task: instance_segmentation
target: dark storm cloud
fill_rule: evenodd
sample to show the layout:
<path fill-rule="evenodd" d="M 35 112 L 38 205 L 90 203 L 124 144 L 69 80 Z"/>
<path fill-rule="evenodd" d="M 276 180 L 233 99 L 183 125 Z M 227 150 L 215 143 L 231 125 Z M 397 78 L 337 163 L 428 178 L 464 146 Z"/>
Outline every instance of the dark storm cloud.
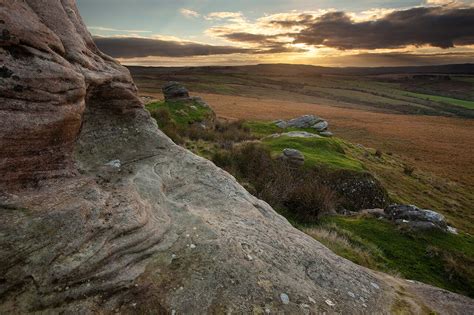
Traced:
<path fill-rule="evenodd" d="M 275 36 L 260 34 L 255 34 L 244 32 L 234 32 L 232 33 L 222 33 L 220 36 L 227 39 L 231 41 L 241 42 L 256 43 L 263 45 L 263 44 L 274 43 L 274 40 Z"/>
<path fill-rule="evenodd" d="M 334 12 L 325 14 L 312 20 L 304 19 L 290 26 L 300 25 L 305 28 L 301 31 L 291 35 L 295 37 L 295 43 L 303 43 L 311 45 L 331 47 L 341 49 L 363 49 L 396 48 L 412 45 L 430 45 L 434 47 L 449 48 L 458 45 L 469 45 L 474 44 L 474 8 L 426 7 L 419 7 L 401 11 L 396 11 L 374 21 L 355 22 L 345 12 Z M 283 26 L 289 25 L 288 21 L 272 21 Z"/>
<path fill-rule="evenodd" d="M 115 58 L 129 58 L 155 56 L 166 57 L 179 57 L 202 56 L 253 52 L 253 50 L 236 47 L 226 46 L 215 46 L 196 43 L 172 41 L 153 39 L 129 37 L 94 37 L 94 40 L 99 49 L 105 53 Z"/>
<path fill-rule="evenodd" d="M 272 35 L 256 34 L 244 32 L 234 32 L 226 33 L 225 31 L 215 32 L 221 37 L 234 42 L 246 43 L 257 44 L 259 48 L 256 50 L 254 50 L 254 53 L 262 54 L 269 53 L 279 53 L 300 52 L 304 52 L 308 50 L 300 48 L 292 47 L 288 46 L 288 42 L 283 42 L 278 40 L 279 35 Z"/>

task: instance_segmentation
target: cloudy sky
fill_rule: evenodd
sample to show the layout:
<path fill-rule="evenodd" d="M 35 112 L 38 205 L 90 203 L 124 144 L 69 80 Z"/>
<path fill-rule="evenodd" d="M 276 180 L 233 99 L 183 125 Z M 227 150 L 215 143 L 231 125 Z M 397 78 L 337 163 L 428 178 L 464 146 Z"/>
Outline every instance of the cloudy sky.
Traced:
<path fill-rule="evenodd" d="M 474 62 L 474 0 L 356 0 L 141 0 L 76 0 L 82 15 L 99 48 L 128 65 L 161 65 L 170 66 L 193 65 L 233 65 L 267 63 L 294 63 L 333 66 L 384 66 L 417 65 Z"/>

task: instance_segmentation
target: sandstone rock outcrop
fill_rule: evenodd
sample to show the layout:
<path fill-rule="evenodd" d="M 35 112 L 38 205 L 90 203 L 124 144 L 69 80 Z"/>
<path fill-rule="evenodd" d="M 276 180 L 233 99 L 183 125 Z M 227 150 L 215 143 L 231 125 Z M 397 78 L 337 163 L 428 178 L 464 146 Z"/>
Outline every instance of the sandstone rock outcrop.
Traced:
<path fill-rule="evenodd" d="M 167 83 L 162 87 L 162 90 L 165 100 L 188 99 L 189 99 L 189 92 L 184 86 L 177 82 L 173 81 L 172 81 Z"/>
<path fill-rule="evenodd" d="M 291 127 L 298 128 L 314 128 L 317 132 L 324 133 L 323 136 L 332 136 L 332 133 L 328 132 L 329 123 L 321 118 L 313 115 L 305 115 L 292 119 L 288 121 L 282 120 L 277 120 L 273 123 L 278 127 L 284 129 Z"/>
<path fill-rule="evenodd" d="M 298 313 L 388 313 L 395 307 L 415 312 L 430 310 L 448 313 L 474 313 L 473 301 L 468 298 L 418 283 L 411 283 L 368 270 L 337 256 L 312 238 L 297 230 L 265 203 L 250 195 L 228 174 L 207 161 L 174 144 L 159 129 L 143 108 L 127 70 L 97 49 L 83 23 L 73 0 L 2 0 L 0 4 L 0 57 L 2 62 L 0 93 L 0 263 L 0 314 L 30 312 L 87 314 L 92 313 L 174 313 L 180 314 L 273 312 Z"/>

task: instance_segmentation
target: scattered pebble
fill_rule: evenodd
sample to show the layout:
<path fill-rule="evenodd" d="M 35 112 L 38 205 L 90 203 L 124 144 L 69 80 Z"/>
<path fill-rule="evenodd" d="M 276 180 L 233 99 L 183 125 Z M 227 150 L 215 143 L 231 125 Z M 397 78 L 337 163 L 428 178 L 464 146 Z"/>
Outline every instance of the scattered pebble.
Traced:
<path fill-rule="evenodd" d="M 112 160 L 105 164 L 106 166 L 110 166 L 114 168 L 120 168 L 121 166 L 121 161 L 119 160 Z"/>
<path fill-rule="evenodd" d="M 265 312 L 266 314 L 270 314 L 271 312 L 271 310 L 267 308 L 265 308 Z"/>
<path fill-rule="evenodd" d="M 447 229 L 448 232 L 452 234 L 458 234 L 458 233 L 457 229 L 451 226 L 448 226 Z"/>
<path fill-rule="evenodd" d="M 190 234 L 186 234 L 186 237 L 190 237 Z"/>
<path fill-rule="evenodd" d="M 355 294 L 354 293 L 349 291 L 348 294 L 350 296 L 353 298 L 355 298 Z"/>
<path fill-rule="evenodd" d="M 175 259 L 177 257 L 176 254 L 172 254 L 171 257 L 173 259 Z"/>
<path fill-rule="evenodd" d="M 365 308 L 367 308 L 367 305 L 364 303 L 361 305 Z"/>
<path fill-rule="evenodd" d="M 326 299 L 325 302 L 326 304 L 332 307 L 335 306 L 335 303 L 329 299 Z"/>
<path fill-rule="evenodd" d="M 316 304 L 316 302 L 312 297 L 308 297 L 309 301 L 314 304 Z"/>
<path fill-rule="evenodd" d="M 286 293 L 282 293 L 280 294 L 280 298 L 282 302 L 282 303 L 286 305 L 289 304 L 290 300 L 288 295 Z"/>
<path fill-rule="evenodd" d="M 171 315 L 175 315 L 176 313 L 175 309 L 174 311 L 173 309 L 171 312 Z"/>
<path fill-rule="evenodd" d="M 371 286 L 378 290 L 379 289 L 380 289 L 379 285 L 375 284 L 377 283 L 371 282 L 371 284 L 370 282 Z"/>
<path fill-rule="evenodd" d="M 250 261 L 252 261 L 253 260 L 252 256 L 251 256 L 248 254 L 247 253 L 246 259 Z"/>
<path fill-rule="evenodd" d="M 191 244 L 190 247 L 192 249 L 196 248 L 196 245 L 195 244 Z"/>

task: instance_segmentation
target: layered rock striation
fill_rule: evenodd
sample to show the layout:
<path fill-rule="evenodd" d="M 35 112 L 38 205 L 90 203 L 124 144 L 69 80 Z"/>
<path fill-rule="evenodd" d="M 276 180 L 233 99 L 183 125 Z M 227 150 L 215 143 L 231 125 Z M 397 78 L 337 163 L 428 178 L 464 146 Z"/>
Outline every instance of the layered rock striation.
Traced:
<path fill-rule="evenodd" d="M 273 312 L 296 313 L 389 313 L 393 311 L 468 313 L 474 311 L 471 299 L 421 284 L 408 282 L 370 271 L 337 256 L 312 238 L 295 229 L 269 206 L 248 193 L 228 174 L 207 161 L 176 145 L 159 130 L 142 106 L 128 71 L 96 48 L 72 0 L 2 0 L 0 4 L 0 147 L 0 313 L 174 313 L 180 314 Z"/>

